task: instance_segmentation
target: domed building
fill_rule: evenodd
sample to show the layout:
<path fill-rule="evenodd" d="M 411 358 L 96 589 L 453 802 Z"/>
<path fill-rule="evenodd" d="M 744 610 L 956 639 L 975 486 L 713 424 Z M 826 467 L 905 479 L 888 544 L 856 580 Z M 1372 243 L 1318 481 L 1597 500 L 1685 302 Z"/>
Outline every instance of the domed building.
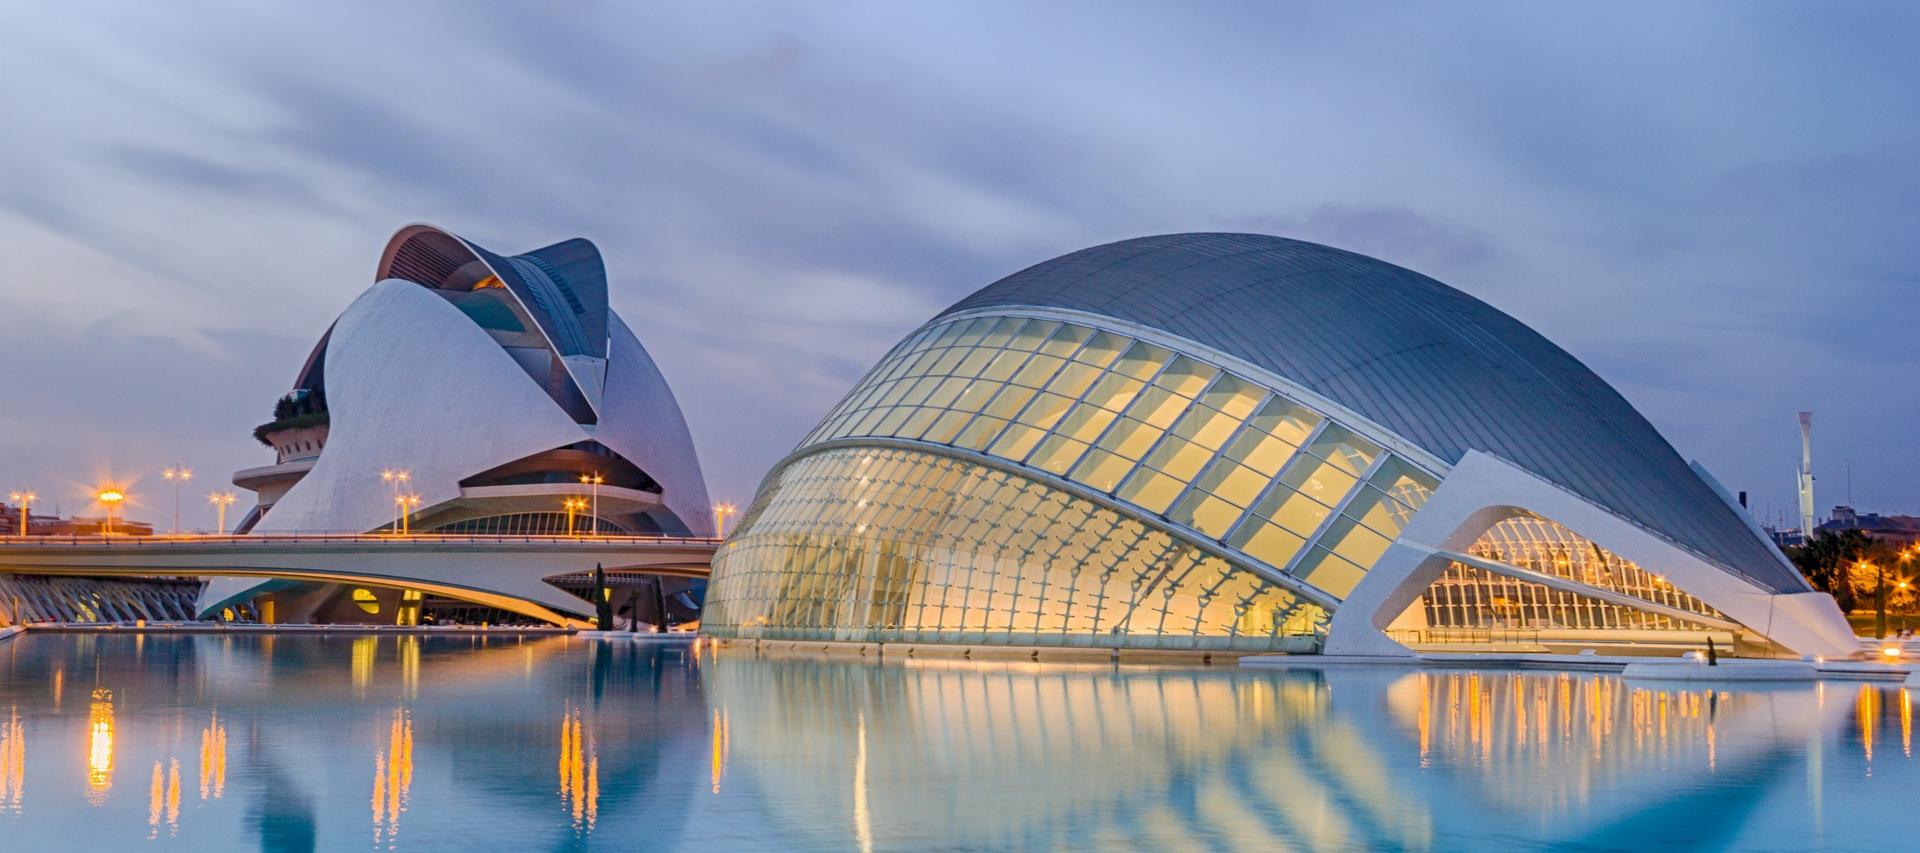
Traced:
<path fill-rule="evenodd" d="M 1403 655 L 1412 647 L 1570 652 L 1599 645 L 1653 651 L 1696 647 L 1710 638 L 1753 655 L 1854 654 L 1856 640 L 1831 598 L 1813 590 L 1747 515 L 1701 467 L 1687 463 L 1625 399 L 1576 359 L 1513 318 L 1441 282 L 1382 261 L 1312 243 L 1247 234 L 1180 234 L 1129 240 L 1075 252 L 1006 277 L 950 307 L 896 345 L 774 470 L 715 562 L 702 629 L 715 637 L 956 645 Z"/>
<path fill-rule="evenodd" d="M 381 532 L 547 535 L 589 532 L 710 536 L 709 499 L 688 428 L 668 384 L 632 331 L 609 307 L 606 269 L 594 244 L 577 238 L 511 257 L 498 255 L 443 229 L 416 224 L 395 233 L 379 260 L 374 284 L 345 310 L 317 344 L 269 423 L 257 427 L 255 437 L 275 451 L 274 464 L 236 472 L 233 482 L 259 495 L 236 533 Z M 369 615 L 386 622 L 420 600 L 401 590 L 228 577 L 212 579 L 199 602 L 203 615 L 246 602 L 278 605 L 271 621 L 350 621 Z M 561 595 L 534 613 L 593 613 L 586 601 Z M 692 618 L 698 602 L 682 596 L 684 616 Z"/>

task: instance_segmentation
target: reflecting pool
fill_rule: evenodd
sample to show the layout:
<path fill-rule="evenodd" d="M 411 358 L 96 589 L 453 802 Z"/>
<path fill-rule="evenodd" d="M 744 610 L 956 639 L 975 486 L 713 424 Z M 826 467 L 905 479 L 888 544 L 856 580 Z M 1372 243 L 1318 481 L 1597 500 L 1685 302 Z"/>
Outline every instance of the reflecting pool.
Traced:
<path fill-rule="evenodd" d="M 1282 671 L 757 657 L 749 652 L 547 638 L 29 634 L 0 644 L 0 849 L 798 849 L 802 850 L 1191 848 L 1340 850 L 1643 849 L 1908 850 L 1919 827 L 1920 762 L 1913 757 L 1913 698 L 1897 685 L 1836 682 L 1787 689 L 1687 690 L 1591 674 L 1330 666 Z"/>

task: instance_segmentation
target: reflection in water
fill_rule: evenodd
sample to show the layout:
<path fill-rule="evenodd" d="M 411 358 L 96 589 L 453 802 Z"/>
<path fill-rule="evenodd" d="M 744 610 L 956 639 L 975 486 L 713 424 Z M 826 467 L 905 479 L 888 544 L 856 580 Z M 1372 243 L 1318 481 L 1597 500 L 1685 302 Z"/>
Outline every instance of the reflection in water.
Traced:
<path fill-rule="evenodd" d="M 559 764 L 560 795 L 563 808 L 570 811 L 573 829 L 591 832 L 597 823 L 600 790 L 599 781 L 599 760 L 595 744 L 583 725 L 581 710 L 569 701 L 563 714 Z"/>
<path fill-rule="evenodd" d="M 199 795 L 201 800 L 222 798 L 226 783 L 227 759 L 227 731 L 216 710 L 212 715 L 210 725 L 201 731 L 199 774 Z"/>
<path fill-rule="evenodd" d="M 19 814 L 24 791 L 26 745 L 24 728 L 20 722 L 18 706 L 11 706 L 8 719 L 0 729 L 0 809 Z"/>
<path fill-rule="evenodd" d="M 111 787 L 114 764 L 114 713 L 112 692 L 104 688 L 96 688 L 91 695 L 87 725 L 88 740 L 86 794 L 87 801 L 96 806 L 103 804 Z"/>
<path fill-rule="evenodd" d="M 726 762 L 730 748 L 730 715 L 722 708 L 715 708 L 712 712 L 712 722 L 710 728 L 711 768 L 711 794 L 718 795 L 721 790 L 721 780 L 724 775 Z"/>
<path fill-rule="evenodd" d="M 0 657 L 0 849 L 122 849 L 149 837 L 187 849 L 359 849 L 399 850 L 440 847 L 476 838 L 519 849 L 1050 849 L 1358 850 L 1639 849 L 1652 837 L 1672 849 L 1905 849 L 1911 829 L 1857 815 L 1898 815 L 1920 782 L 1920 759 L 1910 758 L 1912 698 L 1895 685 L 1706 689 L 1631 681 L 1608 674 L 1338 666 L 1306 659 L 1283 671 L 911 659 L 777 658 L 742 649 L 488 637 L 382 639 L 370 647 L 327 637 L 148 637 L 143 660 L 134 661 L 133 638 L 43 635 L 14 638 Z M 45 687 L 64 668 L 113 689 L 61 714 Z M 150 787 L 105 797 L 118 764 Z M 1845 804 L 1823 828 L 1817 803 Z M 24 801 L 25 775 L 50 795 Z M 552 710 L 562 709 L 556 756 Z M 198 732 L 198 777 L 188 770 Z"/>
<path fill-rule="evenodd" d="M 371 803 L 375 845 L 379 844 L 384 837 L 390 848 L 398 835 L 401 815 L 409 805 L 414 765 L 413 752 L 414 737 L 412 719 L 409 710 L 395 709 L 389 729 L 386 748 L 375 753 L 375 773 Z"/>

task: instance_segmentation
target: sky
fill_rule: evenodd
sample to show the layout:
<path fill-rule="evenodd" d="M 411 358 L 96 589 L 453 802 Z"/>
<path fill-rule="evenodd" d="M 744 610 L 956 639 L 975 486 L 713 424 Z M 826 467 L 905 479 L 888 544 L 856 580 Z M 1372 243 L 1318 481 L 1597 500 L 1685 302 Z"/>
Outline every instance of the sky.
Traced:
<path fill-rule="evenodd" d="M 184 463 L 199 474 L 186 495 L 186 526 L 212 526 L 204 493 L 272 455 L 250 439 L 330 321 L 367 285 L 387 237 L 409 222 L 433 222 L 504 254 L 586 236 L 607 256 L 613 301 L 674 385 L 715 498 L 745 504 L 761 478 L 892 343 L 965 294 L 1034 263 L 1090 245 L 1156 233 L 1233 229 L 1301 238 L 1369 254 L 1437 277 L 1529 323 L 1613 383 L 1689 459 L 1698 459 L 1769 521 L 1792 511 L 1800 409 L 1814 410 L 1818 505 L 1920 513 L 1919 242 L 1920 6 L 1890 3 L 836 3 L 109 3 L 0 5 L 0 319 L 0 488 L 34 487 L 46 509 L 85 510 L 90 485 L 110 477 L 132 485 L 135 517 L 165 522 L 173 501 L 157 472 Z"/>

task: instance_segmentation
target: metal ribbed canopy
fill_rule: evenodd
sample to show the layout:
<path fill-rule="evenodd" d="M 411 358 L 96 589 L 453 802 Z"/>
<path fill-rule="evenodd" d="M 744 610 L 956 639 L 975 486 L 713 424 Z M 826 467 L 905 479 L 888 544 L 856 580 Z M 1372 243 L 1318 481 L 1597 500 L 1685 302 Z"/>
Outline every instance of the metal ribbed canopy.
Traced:
<path fill-rule="evenodd" d="M 1456 462 L 1471 448 L 1500 456 L 1694 551 L 1773 592 L 1802 592 L 1809 586 L 1771 543 L 1757 535 L 1626 400 L 1576 359 L 1517 320 L 1436 280 L 1376 259 L 1312 243 L 1262 235 L 1201 233 L 1146 237 L 1089 248 L 1024 269 L 973 294 L 942 313 L 1017 306 L 1079 310 L 1157 329 L 1242 358 L 1340 403 L 1444 459 Z"/>

